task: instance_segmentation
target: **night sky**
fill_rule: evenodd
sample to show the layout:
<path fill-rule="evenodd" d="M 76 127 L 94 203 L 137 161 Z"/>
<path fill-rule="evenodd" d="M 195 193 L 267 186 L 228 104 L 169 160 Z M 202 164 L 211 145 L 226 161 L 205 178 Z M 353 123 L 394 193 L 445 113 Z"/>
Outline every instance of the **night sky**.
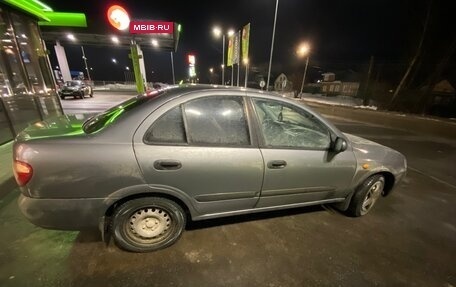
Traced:
<path fill-rule="evenodd" d="M 296 57 L 295 51 L 298 44 L 304 40 L 311 44 L 311 64 L 316 74 L 338 68 L 360 70 L 368 62 L 371 55 L 379 62 L 401 66 L 409 62 L 417 46 L 429 1 L 381 0 L 348 0 L 344 1 L 314 0 L 280 0 L 279 5 L 273 61 L 273 75 L 282 72 L 291 74 L 302 70 L 304 63 Z M 251 23 L 250 60 L 253 67 L 267 68 L 271 41 L 275 4 L 276 0 L 222 1 L 67 1 L 45 0 L 55 11 L 76 12 L 86 12 L 89 28 L 69 28 L 64 31 L 118 34 L 106 21 L 106 10 L 112 4 L 118 4 L 125 7 L 129 12 L 131 19 L 167 20 L 182 23 L 183 30 L 175 58 L 176 78 L 181 80 L 187 76 L 186 55 L 191 52 L 197 55 L 197 71 L 202 82 L 208 82 L 209 67 L 214 67 L 216 72 L 220 72 L 221 56 L 221 39 L 215 39 L 212 34 L 212 26 L 217 25 L 225 28 L 241 29 L 244 24 Z M 433 3 L 430 31 L 425 43 L 425 55 L 428 60 L 424 65 L 432 65 L 444 50 L 455 33 L 449 1 L 437 1 Z M 89 65 L 94 69 L 92 77 L 96 80 L 124 80 L 124 69 L 127 64 L 131 67 L 128 57 L 128 50 L 111 47 L 101 48 L 85 47 Z M 172 82 L 171 70 L 169 53 L 155 51 L 151 48 L 143 48 L 149 81 Z M 83 71 L 83 65 L 79 46 L 66 48 L 71 70 Z M 119 62 L 117 67 L 110 61 L 114 56 Z M 52 31 L 56 28 L 43 28 L 43 31 Z"/>

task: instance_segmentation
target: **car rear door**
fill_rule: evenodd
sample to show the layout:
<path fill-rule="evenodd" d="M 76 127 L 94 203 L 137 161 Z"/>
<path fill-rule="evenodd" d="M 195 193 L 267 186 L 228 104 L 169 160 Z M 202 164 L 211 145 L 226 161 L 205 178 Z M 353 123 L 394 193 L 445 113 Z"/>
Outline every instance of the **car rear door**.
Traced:
<path fill-rule="evenodd" d="M 356 162 L 353 152 L 349 150 L 336 154 L 329 151 L 330 143 L 330 128 L 311 113 L 302 108 L 283 101 L 263 98 L 252 98 L 253 105 L 261 137 L 260 148 L 265 164 L 265 176 L 260 199 L 256 207 L 265 207 L 310 202 L 327 202 L 342 199 L 349 193 L 348 188 L 352 180 L 356 167 Z"/>
<path fill-rule="evenodd" d="M 220 94 L 200 96 L 202 95 L 187 96 L 164 105 L 146 119 L 134 136 L 134 150 L 145 179 L 149 185 L 167 189 L 184 195 L 190 198 L 195 208 L 200 215 L 228 212 L 233 210 L 252 209 L 258 200 L 263 179 L 263 159 L 255 139 L 252 135 L 243 94 Z"/>

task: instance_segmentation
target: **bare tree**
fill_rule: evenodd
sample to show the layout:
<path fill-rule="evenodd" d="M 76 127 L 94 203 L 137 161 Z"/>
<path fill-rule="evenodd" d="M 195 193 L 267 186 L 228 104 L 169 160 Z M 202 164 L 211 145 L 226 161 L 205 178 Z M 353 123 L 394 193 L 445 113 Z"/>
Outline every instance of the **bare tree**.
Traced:
<path fill-rule="evenodd" d="M 409 65 L 407 69 L 400 82 L 396 88 L 392 97 L 390 101 L 390 107 L 391 107 L 396 97 L 397 97 L 405 83 L 416 62 L 418 58 L 421 53 L 423 44 L 428 28 L 429 20 L 431 15 L 431 11 L 433 0 L 431 0 L 429 3 L 425 20 L 423 28 L 423 30 L 416 52 Z"/>
<path fill-rule="evenodd" d="M 434 71 L 431 75 L 429 79 L 428 84 L 422 96 L 421 97 L 419 102 L 422 107 L 422 114 L 428 113 L 429 106 L 432 99 L 432 91 L 440 79 L 443 72 L 450 62 L 452 57 L 456 51 L 456 37 L 455 37 L 445 53 L 436 67 Z"/>

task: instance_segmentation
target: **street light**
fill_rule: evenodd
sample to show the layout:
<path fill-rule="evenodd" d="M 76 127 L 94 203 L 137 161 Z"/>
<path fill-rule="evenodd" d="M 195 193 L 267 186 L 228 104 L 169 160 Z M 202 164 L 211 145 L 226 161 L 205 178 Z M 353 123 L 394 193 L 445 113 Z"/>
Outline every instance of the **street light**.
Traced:
<path fill-rule="evenodd" d="M 152 39 L 152 41 L 151 42 L 154 47 L 158 47 L 158 41 L 156 39 Z"/>
<path fill-rule="evenodd" d="M 74 35 L 72 34 L 67 34 L 67 38 L 72 41 L 76 41 L 76 39 Z"/>
<path fill-rule="evenodd" d="M 300 99 L 302 96 L 303 88 L 305 83 L 305 79 L 307 71 L 309 60 L 309 56 L 310 48 L 308 44 L 307 43 L 303 43 L 298 47 L 297 51 L 298 57 L 302 58 L 303 57 L 307 55 L 306 63 L 304 72 L 303 77 L 302 83 L 300 91 Z"/>
<path fill-rule="evenodd" d="M 112 36 L 111 39 L 115 44 L 118 44 L 119 42 L 119 40 L 117 36 Z"/>
<path fill-rule="evenodd" d="M 212 74 L 214 70 L 213 68 L 209 68 L 209 72 Z"/>
<path fill-rule="evenodd" d="M 117 64 L 117 60 L 114 58 L 112 58 L 112 62 L 115 64 Z"/>
<path fill-rule="evenodd" d="M 218 38 L 222 34 L 222 30 L 218 27 L 214 27 L 213 30 L 213 32 L 214 36 Z"/>
<path fill-rule="evenodd" d="M 130 69 L 127 65 L 125 69 L 128 71 L 130 70 Z"/>
<path fill-rule="evenodd" d="M 219 27 L 214 27 L 213 29 L 213 33 L 216 38 L 219 38 L 221 34 L 222 36 L 222 62 L 221 66 L 222 74 L 222 85 L 226 84 L 224 83 L 224 78 L 225 64 L 224 66 L 225 60 L 225 34 L 221 28 Z M 232 29 L 228 31 L 228 36 L 230 36 L 231 37 L 234 33 L 234 29 L 233 31 Z"/>

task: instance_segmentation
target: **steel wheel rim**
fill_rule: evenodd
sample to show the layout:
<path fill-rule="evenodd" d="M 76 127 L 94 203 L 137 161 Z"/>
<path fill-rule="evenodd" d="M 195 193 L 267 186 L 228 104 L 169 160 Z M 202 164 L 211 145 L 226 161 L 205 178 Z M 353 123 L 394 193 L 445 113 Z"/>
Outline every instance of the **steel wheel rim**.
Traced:
<path fill-rule="evenodd" d="M 161 241 L 167 237 L 171 233 L 173 220 L 167 210 L 156 207 L 145 207 L 134 211 L 126 221 L 125 228 L 128 236 L 136 242 L 146 244 L 156 243 Z"/>
<path fill-rule="evenodd" d="M 367 213 L 368 213 L 380 196 L 383 190 L 383 184 L 381 181 L 377 181 L 370 187 L 363 201 L 361 208 L 361 214 L 363 215 Z"/>

